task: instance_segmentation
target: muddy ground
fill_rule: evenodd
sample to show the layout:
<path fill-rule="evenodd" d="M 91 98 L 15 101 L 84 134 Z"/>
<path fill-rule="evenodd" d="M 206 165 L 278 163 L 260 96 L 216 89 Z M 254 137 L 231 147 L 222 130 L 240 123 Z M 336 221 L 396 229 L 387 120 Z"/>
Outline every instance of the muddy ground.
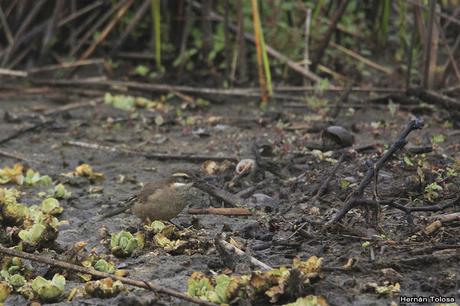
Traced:
<path fill-rule="evenodd" d="M 295 256 L 305 259 L 314 255 L 324 258 L 324 270 L 312 293 L 323 296 L 330 305 L 388 305 L 392 302 L 399 303 L 399 296 L 451 296 L 460 299 L 459 258 L 459 222 L 450 222 L 429 235 L 421 230 L 431 223 L 431 216 L 459 211 L 457 206 L 436 212 L 413 212 L 414 226 L 408 225 L 404 212 L 390 207 L 382 207 L 376 221 L 368 220 L 366 210 L 352 209 L 338 226 L 323 228 L 324 224 L 341 206 L 360 181 L 367 169 L 366 160 L 377 160 L 416 113 L 425 120 L 425 128 L 410 133 L 407 147 L 430 145 L 434 137 L 433 151 L 424 157 L 405 151 L 399 152 L 385 165 L 378 178 L 378 194 L 381 199 L 396 197 L 409 206 L 433 205 L 455 198 L 458 194 L 460 176 L 447 176 L 447 169 L 460 170 L 458 145 L 460 134 L 453 126 L 449 113 L 441 109 L 410 107 L 393 109 L 385 105 L 367 103 L 356 95 L 352 110 L 346 105 L 332 124 L 345 127 L 353 133 L 355 140 L 353 147 L 360 149 L 347 156 L 332 179 L 326 192 L 316 203 L 311 200 L 334 166 L 330 159 L 337 160 L 342 151 L 332 150 L 329 157 L 305 149 L 313 142 L 320 142 L 321 134 L 315 127 L 327 125 L 326 111 L 301 107 L 298 102 L 282 101 L 271 103 L 266 111 L 262 111 L 253 99 L 232 98 L 193 110 L 185 109 L 177 116 L 182 101 L 173 98 L 171 111 L 162 114 L 164 122 L 159 126 L 154 123 L 159 111 L 137 109 L 137 116 L 104 104 L 72 110 L 51 117 L 52 123 L 15 137 L 2 145 L 2 150 L 19 153 L 30 161 L 29 166 L 51 176 L 53 180 L 65 182 L 74 195 L 61 203 L 65 210 L 60 218 L 70 222 L 60 228 L 57 242 L 64 250 L 79 241 L 87 241 L 87 250 L 94 248 L 99 252 L 108 252 L 100 243 L 99 230 L 104 224 L 111 233 L 122 229 L 135 230 L 140 221 L 128 213 L 100 221 L 100 215 L 141 189 L 140 184 L 164 175 L 176 169 L 198 167 L 201 163 L 175 160 L 160 160 L 65 145 L 66 141 L 79 141 L 140 150 L 147 152 L 183 153 L 244 158 L 253 158 L 252 147 L 255 143 L 267 143 L 274 153 L 262 158 L 278 165 L 280 177 L 266 171 L 265 176 L 269 183 L 254 192 L 272 197 L 274 201 L 268 209 L 259 203 L 253 206 L 254 217 L 232 217 L 208 215 L 191 216 L 184 210 L 173 222 L 184 227 L 200 226 L 209 243 L 209 247 L 192 255 L 169 254 L 161 250 L 145 249 L 135 256 L 115 260 L 129 271 L 129 277 L 151 281 L 184 292 L 187 287 L 187 279 L 193 271 L 220 272 L 227 267 L 212 245 L 215 235 L 224 232 L 250 249 L 252 255 L 271 266 L 290 265 Z M 2 99 L 0 127 L 2 139 L 39 119 L 34 117 L 42 111 L 60 107 L 63 103 L 22 95 L 18 89 L 16 98 Z M 182 301 L 136 288 L 110 299 L 76 299 L 69 303 L 62 302 L 57 304 L 88 305 L 186 305 Z M 70 182 L 60 175 L 71 171 L 81 163 L 89 163 L 96 171 L 104 173 L 106 180 L 94 184 L 84 179 Z M 381 295 L 370 287 L 371 282 L 380 285 L 400 283 L 401 294 Z M 443 188 L 432 202 L 427 200 L 425 186 L 436 181 Z M 32 205 L 40 188 L 23 188 L 26 193 L 21 202 Z M 245 178 L 230 191 L 234 193 L 258 183 Z M 5 305 L 18 305 L 26 302 L 20 295 L 12 295 Z M 221 208 L 222 203 L 204 196 L 202 206 L 212 205 Z M 12 166 L 17 160 L 2 156 L 0 166 Z M 4 118 L 5 111 L 18 115 L 22 118 L 12 122 Z M 417 162 L 422 166 L 425 182 L 417 181 Z M 374 187 L 372 183 L 366 190 L 366 196 L 372 199 Z M 355 265 L 348 269 L 342 268 L 351 257 Z M 69 288 L 79 283 L 70 277 Z M 224 188 L 223 180 L 216 180 L 220 188 Z M 211 122 L 209 116 L 221 116 Z M 444 135 L 444 141 L 439 141 L 439 134 Z"/>

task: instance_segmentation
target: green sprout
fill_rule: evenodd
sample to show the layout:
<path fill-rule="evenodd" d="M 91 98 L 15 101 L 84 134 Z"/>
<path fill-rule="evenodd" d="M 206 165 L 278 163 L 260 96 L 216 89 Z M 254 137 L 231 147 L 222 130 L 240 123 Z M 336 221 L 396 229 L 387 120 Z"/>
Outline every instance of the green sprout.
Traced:
<path fill-rule="evenodd" d="M 48 302 L 56 301 L 63 293 L 65 289 L 66 280 L 65 280 L 64 276 L 56 273 L 51 281 L 44 278 L 40 276 L 36 277 L 32 282 L 32 289 L 35 295 L 37 295 L 40 300 Z"/>
<path fill-rule="evenodd" d="M 442 191 L 443 189 L 442 187 L 435 182 L 433 182 L 425 187 L 425 197 L 431 202 L 439 197 L 439 195 L 438 191 Z"/>
<path fill-rule="evenodd" d="M 121 231 L 117 233 L 113 234 L 112 233 L 110 246 L 111 248 L 111 252 L 115 255 L 121 257 L 126 257 L 131 255 L 135 250 L 143 248 L 143 239 L 138 235 L 134 236 L 130 233 L 126 231 Z"/>

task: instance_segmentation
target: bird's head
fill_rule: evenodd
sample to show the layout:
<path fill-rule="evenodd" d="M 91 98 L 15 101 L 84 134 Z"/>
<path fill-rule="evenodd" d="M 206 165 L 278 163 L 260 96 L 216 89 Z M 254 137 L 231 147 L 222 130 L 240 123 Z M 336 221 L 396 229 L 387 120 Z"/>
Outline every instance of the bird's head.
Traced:
<path fill-rule="evenodd" d="M 184 172 L 176 172 L 172 174 L 172 187 L 180 189 L 188 189 L 192 187 L 194 183 L 193 180 L 192 176 Z"/>

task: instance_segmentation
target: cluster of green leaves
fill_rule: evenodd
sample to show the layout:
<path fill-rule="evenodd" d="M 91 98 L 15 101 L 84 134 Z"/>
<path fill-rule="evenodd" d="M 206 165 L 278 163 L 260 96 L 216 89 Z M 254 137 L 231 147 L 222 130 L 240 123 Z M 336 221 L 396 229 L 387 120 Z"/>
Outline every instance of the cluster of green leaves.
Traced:
<path fill-rule="evenodd" d="M 125 231 L 122 231 L 112 234 L 110 243 L 110 247 L 111 251 L 115 256 L 122 257 L 126 257 L 131 255 L 134 251 L 142 249 L 144 245 L 144 239 L 142 233 L 137 233 L 134 235 L 129 232 Z"/>
<path fill-rule="evenodd" d="M 430 162 L 426 154 L 422 154 L 412 158 L 406 154 L 403 158 L 404 165 L 407 167 L 416 168 L 416 175 L 414 176 L 414 180 L 420 183 L 423 198 L 431 202 L 438 200 L 442 195 L 443 191 L 448 191 L 451 179 L 458 176 L 458 172 L 460 169 L 460 164 L 458 160 L 454 160 L 454 163 L 440 167 Z M 445 139 L 443 135 L 439 134 L 433 136 L 432 141 L 436 147 L 436 144 L 444 141 Z"/>
<path fill-rule="evenodd" d="M 86 282 L 84 286 L 85 293 L 90 296 L 102 298 L 109 298 L 115 296 L 125 289 L 125 287 L 121 281 L 115 281 L 111 278 L 104 278 L 104 279 L 93 281 Z"/>
<path fill-rule="evenodd" d="M 17 163 L 11 168 L 6 166 L 0 170 L 0 184 L 15 183 L 19 185 L 27 185 L 31 186 L 40 185 L 50 185 L 52 182 L 51 178 L 47 175 L 41 176 L 40 173 L 29 168 L 24 175 L 24 168 L 21 164 Z"/>
<path fill-rule="evenodd" d="M 275 303 L 283 297 L 291 299 L 296 299 L 305 295 L 304 289 L 313 284 L 315 278 L 317 278 L 322 263 L 322 259 L 314 256 L 305 261 L 301 261 L 297 258 L 295 258 L 291 269 L 283 267 L 265 272 L 255 272 L 250 275 L 230 275 L 220 274 L 211 278 L 200 272 L 194 272 L 189 279 L 187 293 L 190 295 L 219 304 L 227 304 L 239 298 L 248 301 L 256 301 L 267 300 L 271 303 Z M 288 284 L 294 282 L 301 288 L 297 293 L 302 296 L 289 296 L 285 289 Z M 325 303 L 319 305 L 327 305 L 324 299 L 317 297 Z"/>
<path fill-rule="evenodd" d="M 62 223 L 55 217 L 62 213 L 63 209 L 60 204 L 57 198 L 67 198 L 72 194 L 61 184 L 57 184 L 51 188 L 46 192 L 39 192 L 39 196 L 44 197 L 40 204 L 28 206 L 19 202 L 22 192 L 14 188 L 0 188 L 0 242 L 6 246 L 15 246 L 21 249 L 32 251 L 40 248 L 55 240 L 58 234 L 58 226 Z M 24 167 L 20 164 L 16 164 L 12 167 L 6 166 L 0 169 L 0 184 L 16 184 L 20 186 L 46 186 L 52 184 L 52 179 L 47 175 L 42 175 L 37 171 L 30 169 L 24 172 Z M 9 226 L 10 230 L 6 230 L 6 226 Z"/>
<path fill-rule="evenodd" d="M 32 272 L 25 268 L 21 259 L 14 257 L 4 257 L 2 261 L 2 265 L 0 273 L 0 304 L 4 301 L 11 292 L 16 292 L 22 295 L 29 300 L 39 300 L 45 302 L 53 302 L 58 301 L 64 292 L 66 280 L 61 274 L 55 274 L 51 280 L 47 280 L 41 276 L 32 277 Z"/>

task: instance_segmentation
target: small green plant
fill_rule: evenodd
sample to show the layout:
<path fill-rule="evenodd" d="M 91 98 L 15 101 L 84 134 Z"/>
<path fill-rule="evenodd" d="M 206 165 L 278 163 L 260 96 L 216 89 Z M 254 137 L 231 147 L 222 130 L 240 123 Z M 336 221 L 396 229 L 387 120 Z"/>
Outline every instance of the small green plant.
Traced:
<path fill-rule="evenodd" d="M 390 98 L 390 100 L 388 104 L 388 109 L 390 113 L 391 116 L 394 117 L 398 108 L 398 105 L 394 103 L 393 102 Z"/>
<path fill-rule="evenodd" d="M 323 109 L 327 107 L 328 107 L 329 102 L 328 99 L 316 96 L 313 96 L 308 98 L 308 102 L 307 102 L 309 107 L 316 110 Z"/>
<path fill-rule="evenodd" d="M 428 200 L 432 202 L 433 201 L 439 197 L 439 195 L 438 191 L 442 191 L 443 189 L 442 187 L 435 182 L 433 182 L 425 187 L 425 196 Z"/>
<path fill-rule="evenodd" d="M 117 232 L 119 233 L 112 234 L 110 243 L 111 251 L 115 256 L 124 257 L 130 256 L 134 251 L 138 249 L 142 249 L 144 244 L 143 238 L 140 234 L 133 236 L 130 232 L 124 231 Z"/>
<path fill-rule="evenodd" d="M 136 67 L 134 71 L 135 73 L 136 74 L 140 76 L 145 77 L 150 73 L 150 69 L 147 66 L 143 65 L 139 65 L 137 66 Z"/>
<path fill-rule="evenodd" d="M 33 292 L 39 299 L 43 301 L 50 302 L 58 300 L 63 293 L 65 289 L 66 280 L 63 276 L 59 274 L 55 274 L 52 280 L 48 280 L 40 276 L 36 277 L 32 282 L 32 288 Z"/>
<path fill-rule="evenodd" d="M 408 155 L 405 155 L 403 159 L 405 164 L 405 165 L 410 167 L 414 166 L 414 164 Z"/>
<path fill-rule="evenodd" d="M 350 182 L 347 180 L 340 180 L 340 187 L 342 190 L 346 190 L 350 185 Z"/>
<path fill-rule="evenodd" d="M 447 177 L 457 177 L 458 175 L 457 171 L 455 169 L 448 167 L 446 169 L 446 173 Z"/>
<path fill-rule="evenodd" d="M 445 140 L 445 136 L 441 134 L 437 134 L 432 136 L 432 143 L 435 144 L 439 144 L 444 142 Z"/>
<path fill-rule="evenodd" d="M 99 271 L 107 273 L 114 273 L 116 270 L 116 268 L 114 264 L 103 259 L 99 259 L 94 265 L 94 268 Z"/>

